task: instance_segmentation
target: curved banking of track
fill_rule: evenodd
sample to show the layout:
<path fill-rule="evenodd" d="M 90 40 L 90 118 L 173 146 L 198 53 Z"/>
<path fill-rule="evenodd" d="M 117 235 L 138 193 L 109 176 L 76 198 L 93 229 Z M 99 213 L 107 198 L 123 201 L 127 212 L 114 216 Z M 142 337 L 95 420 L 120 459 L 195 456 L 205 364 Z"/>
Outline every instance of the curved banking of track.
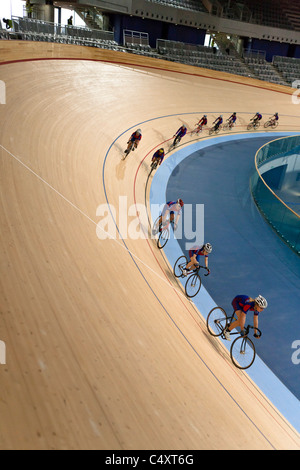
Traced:
<path fill-rule="evenodd" d="M 6 104 L 0 107 L 1 123 L 1 297 L 0 338 L 6 344 L 6 364 L 0 365 L 1 397 L 0 445 L 2 449 L 30 448 L 63 449 L 275 449 L 300 447 L 299 435 L 258 388 L 248 375 L 232 366 L 226 349 L 207 335 L 203 316 L 185 296 L 173 277 L 170 265 L 157 249 L 154 241 L 142 236 L 148 231 L 147 222 L 140 217 L 145 203 L 145 185 L 149 171 L 150 156 L 156 146 L 169 140 L 183 121 L 192 129 L 200 113 L 206 111 L 212 119 L 220 112 L 249 111 L 237 123 L 242 129 L 250 115 L 260 109 L 271 115 L 276 100 L 276 111 L 283 115 L 281 126 L 287 130 L 297 130 L 289 90 L 238 78 L 185 66 L 112 52 L 72 46 L 20 43 L 0 42 L 2 55 L 1 80 L 6 84 Z M 128 136 L 137 125 L 143 129 L 143 138 L 137 151 L 123 161 L 122 157 Z"/>

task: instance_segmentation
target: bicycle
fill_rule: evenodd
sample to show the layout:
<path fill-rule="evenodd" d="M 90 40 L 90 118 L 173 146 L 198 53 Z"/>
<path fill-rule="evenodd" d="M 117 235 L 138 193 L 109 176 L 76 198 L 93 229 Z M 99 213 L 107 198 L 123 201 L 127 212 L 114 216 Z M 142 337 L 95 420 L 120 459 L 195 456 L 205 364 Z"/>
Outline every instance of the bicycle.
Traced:
<path fill-rule="evenodd" d="M 258 121 L 253 121 L 249 123 L 247 127 L 247 130 L 251 130 L 253 128 L 255 130 L 259 128 L 260 126 L 260 122 Z"/>
<path fill-rule="evenodd" d="M 159 233 L 157 240 L 157 247 L 160 249 L 164 248 L 164 247 L 168 241 L 170 236 L 169 226 L 172 224 L 174 230 L 174 222 L 169 219 L 163 223 L 165 224 L 163 225 L 162 226 L 162 221 L 160 222 L 161 218 L 162 220 L 162 215 L 158 216 L 153 225 L 152 231 L 152 235 L 156 235 Z"/>
<path fill-rule="evenodd" d="M 278 126 L 278 121 L 275 121 L 270 118 L 266 123 L 265 121 L 264 128 L 271 127 L 274 129 L 275 128 Z"/>
<path fill-rule="evenodd" d="M 158 159 L 155 159 L 155 160 L 151 162 L 150 169 L 151 167 L 149 174 L 149 178 L 151 174 L 155 169 L 156 171 L 159 162 Z"/>
<path fill-rule="evenodd" d="M 133 141 L 131 141 L 128 145 L 127 149 L 124 152 L 125 156 L 124 154 L 123 160 L 125 160 L 127 156 L 128 156 L 130 152 L 134 150 L 135 146 L 135 142 Z"/>
<path fill-rule="evenodd" d="M 170 144 L 169 150 L 170 152 L 173 148 L 174 150 L 179 143 L 180 143 L 182 136 L 177 135 L 174 139 L 174 140 L 171 145 Z"/>
<path fill-rule="evenodd" d="M 215 124 L 212 128 L 209 129 L 209 135 L 212 135 L 213 133 L 218 134 L 220 131 L 222 127 L 222 125 Z"/>
<path fill-rule="evenodd" d="M 256 356 L 255 346 L 252 340 L 248 337 L 250 329 L 255 329 L 258 333 L 257 337 L 261 337 L 262 334 L 260 330 L 251 325 L 247 325 L 244 330 L 244 335 L 242 335 L 236 331 L 231 331 L 229 335 L 240 335 L 232 342 L 230 350 L 230 356 L 233 363 L 237 368 L 244 370 L 252 366 Z M 224 332 L 226 327 L 230 326 L 232 322 L 236 320 L 234 312 L 231 317 L 228 317 L 224 309 L 220 307 L 215 307 L 209 312 L 206 323 L 208 331 L 212 336 L 217 337 L 225 338 Z"/>
<path fill-rule="evenodd" d="M 230 121 L 228 121 L 223 125 L 223 129 L 224 131 L 226 130 L 230 130 L 234 127 L 234 123 Z"/>
<path fill-rule="evenodd" d="M 199 272 L 202 269 L 209 270 L 205 266 L 197 265 L 195 269 L 188 275 L 187 280 L 185 284 L 185 292 L 188 298 L 192 298 L 196 296 L 200 290 L 202 283 L 201 278 Z M 173 272 L 176 278 L 185 277 L 183 271 L 186 267 L 189 262 L 186 257 L 187 256 L 181 255 L 177 260 L 174 265 Z M 203 275 L 207 276 L 209 275 L 209 271 L 208 273 Z"/>
<path fill-rule="evenodd" d="M 191 136 L 195 134 L 197 134 L 197 135 L 201 133 L 203 129 L 203 126 L 201 125 L 197 125 L 197 127 L 191 132 Z"/>

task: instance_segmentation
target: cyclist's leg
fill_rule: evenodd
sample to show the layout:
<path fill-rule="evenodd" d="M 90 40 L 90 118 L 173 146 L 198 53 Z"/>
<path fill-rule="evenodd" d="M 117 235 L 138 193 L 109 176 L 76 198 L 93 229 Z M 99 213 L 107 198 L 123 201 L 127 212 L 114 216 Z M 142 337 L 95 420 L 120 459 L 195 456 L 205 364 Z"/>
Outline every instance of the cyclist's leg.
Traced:
<path fill-rule="evenodd" d="M 167 218 L 170 212 L 169 210 L 169 206 L 166 204 L 163 209 L 162 211 L 161 220 L 161 225 L 165 225 Z"/>
<path fill-rule="evenodd" d="M 187 264 L 186 269 L 187 270 L 193 270 L 192 268 L 199 263 L 199 254 L 197 257 L 196 254 L 194 254 L 190 253 L 190 262 Z"/>
<path fill-rule="evenodd" d="M 237 316 L 237 320 L 233 322 L 229 325 L 228 330 L 229 332 L 238 327 L 240 327 L 242 331 L 243 330 L 245 325 L 246 315 L 245 313 L 240 310 L 237 310 L 233 313 Z"/>

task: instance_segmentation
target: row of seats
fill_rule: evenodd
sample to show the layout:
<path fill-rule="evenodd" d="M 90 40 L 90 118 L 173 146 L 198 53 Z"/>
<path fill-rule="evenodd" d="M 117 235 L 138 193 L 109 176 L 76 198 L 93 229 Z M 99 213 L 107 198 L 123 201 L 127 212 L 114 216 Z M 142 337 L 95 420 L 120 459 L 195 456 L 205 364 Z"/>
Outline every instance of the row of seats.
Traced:
<path fill-rule="evenodd" d="M 207 9 L 203 6 L 202 2 L 198 0 L 147 0 L 149 1 L 160 4 L 178 8 L 188 10 L 198 11 L 207 13 Z"/>
<path fill-rule="evenodd" d="M 35 24 L 32 31 L 22 31 L 20 25 L 26 24 L 27 29 L 37 20 L 32 20 L 29 22 L 18 22 L 18 30 L 15 32 L 10 32 L 2 28 L 0 20 L 0 39 L 21 39 L 35 41 L 55 42 L 95 47 L 134 53 L 178 62 L 186 64 L 230 73 L 244 76 L 257 78 L 267 81 L 284 85 L 291 84 L 300 77 L 300 59 L 292 59 L 277 57 L 271 64 L 261 57 L 244 57 L 244 60 L 231 56 L 223 54 L 210 47 L 199 45 L 194 45 L 173 41 L 157 40 L 158 45 L 157 49 L 152 49 L 149 44 L 126 43 L 124 47 L 118 45 L 118 43 L 112 39 L 97 39 L 91 38 L 89 33 L 84 37 L 75 34 L 75 29 L 70 28 L 48 32 L 50 31 L 46 29 L 50 26 L 40 21 L 38 25 Z M 71 29 L 73 34 L 67 34 Z"/>
<path fill-rule="evenodd" d="M 299 80 L 300 80 L 300 59 L 283 57 L 279 56 L 274 56 L 273 60 L 273 64 L 274 66 L 281 74 L 285 79 L 289 85 L 292 85 L 294 81 Z"/>

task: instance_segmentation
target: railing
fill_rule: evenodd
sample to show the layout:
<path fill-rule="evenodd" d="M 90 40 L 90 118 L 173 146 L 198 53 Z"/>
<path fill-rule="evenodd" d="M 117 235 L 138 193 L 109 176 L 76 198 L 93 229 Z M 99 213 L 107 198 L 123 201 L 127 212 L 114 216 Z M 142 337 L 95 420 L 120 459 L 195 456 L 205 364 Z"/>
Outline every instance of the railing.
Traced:
<path fill-rule="evenodd" d="M 281 238 L 300 256 L 300 216 L 278 197 L 272 189 L 266 183 L 261 173 L 262 167 L 269 161 L 273 161 L 279 158 L 285 157 L 286 161 L 292 154 L 299 154 L 300 146 L 300 136 L 294 136 L 275 140 L 265 145 L 259 149 L 255 156 L 255 164 L 256 170 L 250 180 L 250 186 L 253 198 L 258 208 L 266 220 Z"/>
<path fill-rule="evenodd" d="M 12 16 L 13 28 L 14 33 L 26 33 L 28 32 L 38 34 L 48 34 L 56 36 L 71 36 L 85 39 L 102 40 L 114 40 L 114 33 L 111 31 L 95 30 L 83 27 L 79 27 L 68 25 L 63 25 L 56 23 L 46 22 L 46 21 L 27 18 L 17 17 Z"/>

